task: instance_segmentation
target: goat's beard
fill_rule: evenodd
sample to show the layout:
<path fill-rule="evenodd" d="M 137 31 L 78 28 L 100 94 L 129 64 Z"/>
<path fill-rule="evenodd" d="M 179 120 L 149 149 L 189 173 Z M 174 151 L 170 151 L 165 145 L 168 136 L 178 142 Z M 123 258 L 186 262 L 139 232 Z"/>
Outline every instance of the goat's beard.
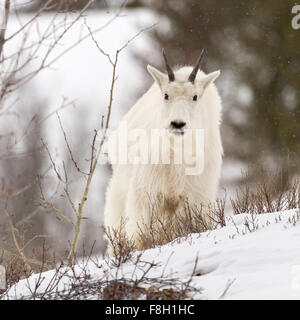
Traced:
<path fill-rule="evenodd" d="M 192 147 L 193 149 L 193 134 L 192 130 L 184 129 L 186 130 L 178 129 L 170 129 L 169 132 L 168 136 L 170 145 L 170 149 L 174 152 L 183 152 L 184 149 L 187 148 L 187 150 L 191 150 Z"/>
<path fill-rule="evenodd" d="M 179 136 L 183 136 L 185 134 L 185 130 L 179 129 L 169 129 L 169 131 L 172 135 Z"/>

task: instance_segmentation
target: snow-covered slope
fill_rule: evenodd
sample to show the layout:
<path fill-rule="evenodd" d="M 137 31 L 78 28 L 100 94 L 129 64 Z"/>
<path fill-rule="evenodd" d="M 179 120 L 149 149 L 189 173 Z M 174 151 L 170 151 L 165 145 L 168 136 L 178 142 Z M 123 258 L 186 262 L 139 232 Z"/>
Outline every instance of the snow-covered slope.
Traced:
<path fill-rule="evenodd" d="M 188 297 L 195 299 L 300 299 L 300 215 L 299 210 L 291 210 L 282 212 L 263 214 L 255 216 L 244 214 L 227 218 L 227 226 L 219 229 L 199 234 L 193 234 L 185 239 L 181 238 L 163 246 L 147 250 L 138 258 L 139 252 L 135 253 L 132 260 L 139 260 L 138 267 L 131 261 L 125 262 L 118 268 L 110 266 L 103 259 L 95 263 L 95 257 L 87 263 L 83 262 L 79 263 L 73 271 L 62 268 L 67 273 L 53 287 L 53 291 L 67 290 L 73 282 L 70 277 L 75 272 L 78 276 L 83 274 L 92 276 L 87 282 L 91 284 L 102 283 L 100 281 L 118 278 L 129 279 L 147 279 L 144 283 L 145 287 L 156 282 L 167 283 L 184 283 L 190 280 L 190 287 L 194 288 Z M 39 275 L 33 275 L 29 279 L 23 280 L 8 290 L 6 298 L 32 298 L 32 292 L 37 282 L 41 283 L 35 293 L 43 293 L 48 286 L 50 282 L 55 283 L 54 279 L 58 278 L 54 271 L 49 271 Z M 89 294 L 87 298 L 97 298 L 97 289 L 94 294 Z M 149 269 L 150 263 L 155 264 Z M 145 277 L 144 272 L 149 268 Z M 143 286 L 143 280 L 139 285 Z"/>

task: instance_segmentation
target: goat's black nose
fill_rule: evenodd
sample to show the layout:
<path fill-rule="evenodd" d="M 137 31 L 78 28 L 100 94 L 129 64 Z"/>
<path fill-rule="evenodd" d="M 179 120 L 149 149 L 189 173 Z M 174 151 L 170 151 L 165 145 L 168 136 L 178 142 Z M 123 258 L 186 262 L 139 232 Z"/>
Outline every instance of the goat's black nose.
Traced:
<path fill-rule="evenodd" d="M 185 122 L 181 121 L 172 121 L 171 124 L 172 128 L 176 129 L 180 129 L 184 127 L 186 124 Z"/>

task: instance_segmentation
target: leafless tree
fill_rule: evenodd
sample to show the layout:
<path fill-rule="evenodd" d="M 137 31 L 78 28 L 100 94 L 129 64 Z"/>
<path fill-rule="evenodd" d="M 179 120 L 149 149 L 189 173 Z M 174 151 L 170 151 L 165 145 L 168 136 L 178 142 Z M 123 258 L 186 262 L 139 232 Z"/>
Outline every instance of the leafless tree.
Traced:
<path fill-rule="evenodd" d="M 40 102 L 30 96 L 31 105 L 25 102 L 28 94 L 25 87 L 44 70 L 50 67 L 82 41 L 90 37 L 91 32 L 95 33 L 103 29 L 118 16 L 120 12 L 115 15 L 107 23 L 96 30 L 88 31 L 69 47 L 64 47 L 61 51 L 56 50 L 72 27 L 82 19 L 86 11 L 94 1 L 92 0 L 86 1 L 84 6 L 74 14 L 69 16 L 65 1 L 48 0 L 43 2 L 34 13 L 27 17 L 27 22 L 20 14 L 18 5 L 12 0 L 5 0 L 0 12 L 2 14 L 0 22 L 0 121 L 1 125 L 0 134 L 0 221 L 2 228 L 0 243 L 0 253 L 22 260 L 28 271 L 32 271 L 32 264 L 40 265 L 38 260 L 27 257 L 26 251 L 34 241 L 39 241 L 45 237 L 43 228 L 45 208 L 44 204 L 40 202 L 40 186 L 44 183 L 52 164 L 48 162 L 45 144 L 41 139 L 43 135 L 43 126 L 50 117 L 55 116 L 56 112 L 70 105 L 69 101 L 63 101 L 56 111 L 46 114 L 40 106 Z M 39 18 L 48 9 L 52 9 L 51 18 L 46 26 L 41 26 Z M 19 23 L 16 29 L 9 23 L 12 17 Z M 33 38 L 32 33 L 38 35 Z M 64 11 L 60 12 L 63 5 Z"/>
<path fill-rule="evenodd" d="M 51 263 L 44 257 L 45 250 L 41 247 L 47 237 L 44 226 L 46 213 L 64 223 L 72 234 L 70 243 L 65 239 L 66 257 L 71 266 L 77 253 L 83 221 L 86 217 L 86 202 L 90 194 L 91 185 L 108 131 L 112 109 L 118 62 L 121 53 L 144 29 L 131 38 L 112 55 L 104 51 L 95 38 L 96 33 L 105 28 L 121 15 L 126 3 L 122 4 L 103 25 L 93 30 L 86 22 L 84 14 L 94 0 L 89 0 L 76 12 L 69 15 L 65 0 L 44 0 L 33 14 L 24 22 L 14 1 L 6 0 L 3 13 L 4 23 L 0 33 L 0 76 L 1 80 L 0 97 L 0 120 L 3 124 L 0 133 L 0 222 L 3 226 L 0 242 L 0 253 L 21 261 L 25 271 L 30 273 L 38 268 L 45 267 Z M 61 110 L 71 106 L 74 102 L 64 99 L 58 108 L 46 115 L 39 107 L 32 108 L 20 99 L 26 95 L 24 88 L 44 70 L 52 67 L 53 64 L 86 39 L 92 40 L 100 53 L 105 56 L 111 67 L 109 98 L 105 116 L 99 116 L 99 128 L 94 130 L 94 135 L 90 144 L 89 154 L 83 156 L 89 163 L 82 168 L 82 162 L 74 152 L 60 114 Z M 56 117 L 60 128 L 70 162 L 65 162 L 60 166 L 43 133 L 43 126 L 50 117 Z M 60 47 L 61 42 L 72 27 L 83 18 L 85 23 L 85 33 L 69 47 Z M 82 190 L 75 192 L 71 187 L 73 177 L 72 170 L 84 181 Z M 45 12 L 51 10 L 51 19 L 46 27 L 40 25 L 39 17 Z M 36 242 L 40 248 L 44 259 L 39 259 L 39 253 L 33 254 L 27 250 Z M 19 23 L 18 30 L 10 30 L 9 19 L 13 14 Z M 32 37 L 32 30 L 36 31 L 37 37 Z M 51 184 L 54 176 L 56 180 L 55 185 Z M 39 106 L 38 100 L 34 105 Z M 52 181 L 48 179 L 52 174 Z"/>

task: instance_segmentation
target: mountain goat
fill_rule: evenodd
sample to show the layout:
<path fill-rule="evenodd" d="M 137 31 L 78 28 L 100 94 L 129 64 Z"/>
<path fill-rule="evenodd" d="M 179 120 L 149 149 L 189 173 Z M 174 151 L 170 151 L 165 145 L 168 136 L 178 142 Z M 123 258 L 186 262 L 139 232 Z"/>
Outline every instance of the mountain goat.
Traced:
<path fill-rule="evenodd" d="M 221 168 L 223 151 L 220 134 L 221 110 L 221 99 L 213 82 L 220 74 L 220 70 L 207 74 L 198 69 L 204 53 L 203 49 L 194 67 L 185 66 L 173 72 L 169 64 L 164 49 L 163 56 L 166 64 L 167 74 L 161 72 L 149 64 L 147 68 L 154 80 L 154 84 L 150 88 L 136 103 L 124 117 L 121 123 L 126 124 L 128 132 L 135 130 L 144 130 L 146 139 L 140 146 L 140 152 L 146 153 L 144 161 L 127 163 L 118 161 L 113 165 L 113 174 L 107 190 L 104 214 L 104 224 L 107 229 L 118 229 L 124 221 L 124 230 L 127 237 L 134 241 L 136 249 L 143 249 L 144 245 L 139 236 L 143 225 L 145 231 L 149 225 L 151 217 L 151 208 L 150 199 L 164 199 L 156 202 L 159 214 L 163 220 L 175 216 L 183 207 L 186 200 L 190 205 L 203 206 L 215 201 L 217 192 Z M 160 131 L 162 137 L 173 139 L 170 144 L 164 144 L 158 152 L 159 157 L 167 154 L 171 157 L 176 155 L 177 147 L 185 144 L 191 147 L 190 155 L 195 160 L 202 158 L 202 169 L 196 173 L 186 172 L 189 166 L 186 161 L 155 162 L 150 160 L 158 141 L 149 145 L 150 134 L 156 130 Z M 120 142 L 124 135 L 121 124 L 110 138 L 115 148 L 114 153 L 121 152 L 131 146 L 133 142 L 128 142 L 120 148 Z M 195 137 L 196 129 L 203 133 L 202 139 L 198 141 Z M 203 147 L 198 154 L 195 150 L 201 142 Z M 111 250 L 108 246 L 108 252 L 112 254 Z"/>

